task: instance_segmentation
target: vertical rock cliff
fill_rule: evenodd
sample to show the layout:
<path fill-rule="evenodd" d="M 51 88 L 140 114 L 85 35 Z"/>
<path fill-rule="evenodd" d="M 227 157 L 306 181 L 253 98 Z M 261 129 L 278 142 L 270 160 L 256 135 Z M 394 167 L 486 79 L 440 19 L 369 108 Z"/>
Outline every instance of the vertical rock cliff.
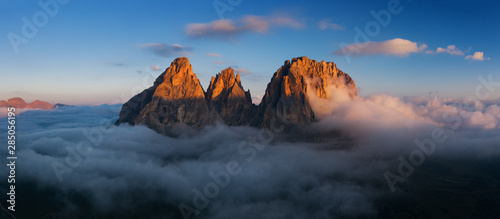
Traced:
<path fill-rule="evenodd" d="M 168 69 L 157 78 L 153 86 L 135 96 L 123 105 L 117 124 L 126 123 L 133 125 L 143 124 L 161 133 L 169 135 L 176 135 L 186 129 L 197 129 L 220 122 L 229 126 L 249 125 L 261 128 L 274 128 L 285 125 L 285 131 L 292 131 L 300 129 L 316 120 L 315 114 L 311 106 L 312 98 L 328 99 L 331 94 L 329 89 L 341 86 L 348 88 L 350 97 L 357 96 L 354 82 L 350 76 L 339 70 L 333 62 L 319 62 L 303 57 L 285 61 L 284 65 L 275 73 L 267 87 L 266 92 L 259 106 L 252 104 L 250 92 L 243 89 L 239 74 L 235 75 L 232 68 L 225 69 L 211 79 L 208 89 L 205 93 L 199 80 L 193 72 L 192 67 L 187 58 L 178 58 L 173 61 Z"/>
<path fill-rule="evenodd" d="M 209 111 L 206 102 L 204 92 L 199 80 L 192 70 L 192 67 L 188 59 L 183 57 L 174 60 L 166 71 L 157 78 L 153 86 L 135 96 L 122 107 L 118 123 L 128 123 L 132 125 L 139 124 L 144 124 L 158 132 L 170 135 L 176 135 L 175 128 L 180 130 L 186 127 L 201 127 L 204 123 Z"/>
<path fill-rule="evenodd" d="M 240 78 L 239 73 L 235 76 L 233 68 L 228 68 L 215 76 L 217 77 L 212 77 L 210 84 L 207 90 L 206 96 L 209 107 L 211 110 L 211 114 L 210 118 L 216 118 L 228 125 L 245 125 L 254 112 L 255 105 L 252 104 L 250 92 L 248 91 L 244 91 Z"/>
<path fill-rule="evenodd" d="M 337 87 L 341 85 L 349 88 L 352 97 L 357 95 L 354 82 L 350 76 L 338 69 L 334 62 L 319 62 L 304 57 L 300 57 L 285 61 L 284 65 L 275 73 L 267 87 L 266 92 L 260 104 L 257 117 L 253 120 L 252 125 L 264 128 L 271 128 L 280 125 L 286 125 L 288 131 L 296 127 L 315 121 L 315 115 L 310 103 L 310 95 L 314 95 L 318 98 L 327 99 L 330 93 L 328 89 L 332 86 Z"/>
<path fill-rule="evenodd" d="M 254 111 L 249 91 L 245 92 L 238 75 L 235 77 L 234 70 L 230 68 L 226 69 L 214 78 L 213 77 L 206 94 L 204 91 L 197 76 L 193 72 L 192 67 L 187 58 L 183 57 L 174 60 L 168 69 L 157 78 L 153 86 L 145 90 L 131 99 L 123 105 L 117 124 L 126 123 L 133 125 L 139 124 L 143 124 L 161 133 L 174 136 L 179 134 L 187 129 L 199 129 L 206 125 L 210 125 L 214 124 L 218 121 L 230 125 L 244 125 L 249 114 Z"/>

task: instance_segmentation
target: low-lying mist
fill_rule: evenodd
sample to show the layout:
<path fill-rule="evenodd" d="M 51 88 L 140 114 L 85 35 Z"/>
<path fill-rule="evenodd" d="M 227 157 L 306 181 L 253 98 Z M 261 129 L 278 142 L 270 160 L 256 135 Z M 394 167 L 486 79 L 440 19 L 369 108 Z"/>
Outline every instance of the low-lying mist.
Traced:
<path fill-rule="evenodd" d="M 334 100 L 310 100 L 319 121 L 307 128 L 319 132 L 340 131 L 342 136 L 322 141 L 291 141 L 286 134 L 248 127 L 228 127 L 221 124 L 204 128 L 199 133 L 173 138 L 161 135 L 143 126 L 113 125 L 118 117 L 121 105 L 84 106 L 64 107 L 50 111 L 27 111 L 17 117 L 17 145 L 16 218 L 269 218 L 333 218 L 429 216 L 434 215 L 469 216 L 493 216 L 497 214 L 500 174 L 497 170 L 500 166 L 500 107 L 496 104 L 468 101 L 445 102 L 434 97 L 399 98 L 384 94 L 349 99 L 341 89 L 332 89 Z M 6 136 L 7 119 L 0 119 L 1 135 Z M 6 195 L 8 185 L 2 180 L 0 191 Z M 2 171 L 2 177 L 7 178 L 7 171 Z"/>

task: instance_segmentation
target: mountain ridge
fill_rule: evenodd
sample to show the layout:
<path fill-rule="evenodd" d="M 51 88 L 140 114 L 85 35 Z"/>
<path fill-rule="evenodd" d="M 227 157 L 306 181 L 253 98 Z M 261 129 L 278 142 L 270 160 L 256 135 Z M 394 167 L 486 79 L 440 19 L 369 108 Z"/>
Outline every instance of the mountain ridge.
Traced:
<path fill-rule="evenodd" d="M 233 68 L 226 68 L 211 79 L 209 87 L 205 91 L 193 70 L 188 58 L 184 57 L 176 58 L 166 70 L 159 76 L 151 87 L 138 94 L 123 104 L 117 124 L 127 123 L 131 125 L 138 125 L 143 124 L 160 133 L 175 137 L 188 129 L 197 129 L 220 122 L 230 126 L 243 126 L 247 125 L 267 129 L 275 128 L 280 123 L 285 123 L 287 131 L 301 130 L 306 125 L 316 121 L 316 117 L 310 103 L 312 97 L 325 99 L 330 98 L 328 88 L 332 86 L 348 86 L 351 98 L 357 95 L 354 81 L 349 75 L 338 69 L 334 62 L 329 62 L 312 60 L 304 56 L 285 61 L 283 65 L 274 74 L 267 86 L 266 92 L 261 102 L 258 106 L 252 103 L 250 92 L 244 90 L 239 74 L 234 74 Z"/>
<path fill-rule="evenodd" d="M 27 102 L 23 99 L 19 97 L 13 97 L 15 98 L 11 98 L 6 101 L 4 100 L 0 100 L 0 108 L 13 107 L 20 109 L 39 109 L 48 110 L 53 109 L 56 104 L 51 104 L 47 102 L 38 100 L 36 100 L 30 103 L 25 103 Z"/>

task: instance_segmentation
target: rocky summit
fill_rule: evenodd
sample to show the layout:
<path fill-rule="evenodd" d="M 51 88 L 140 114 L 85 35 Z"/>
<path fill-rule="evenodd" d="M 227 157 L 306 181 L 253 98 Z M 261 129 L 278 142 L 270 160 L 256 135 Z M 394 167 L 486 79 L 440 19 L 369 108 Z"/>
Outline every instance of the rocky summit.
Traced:
<path fill-rule="evenodd" d="M 285 61 L 284 65 L 275 73 L 267 87 L 266 92 L 259 106 L 258 114 L 253 121 L 252 125 L 263 128 L 271 128 L 281 121 L 282 125 L 286 125 L 286 129 L 290 130 L 312 122 L 316 119 L 310 103 L 310 95 L 314 95 L 319 98 L 328 99 L 329 95 L 328 87 L 333 86 L 339 87 L 339 83 L 350 88 L 351 96 L 357 96 L 354 82 L 350 76 L 339 70 L 333 62 L 319 62 L 304 57 L 300 57 Z"/>
<path fill-rule="evenodd" d="M 177 58 L 172 62 L 170 67 L 156 79 L 154 85 L 134 97 L 122 106 L 118 123 L 122 123 L 126 122 L 132 125 L 139 124 L 144 124 L 153 129 L 161 133 L 172 135 L 176 128 L 180 128 L 186 126 L 197 128 L 207 124 L 208 114 L 209 113 L 204 91 L 197 76 L 193 73 L 191 64 L 187 58 Z"/>
<path fill-rule="evenodd" d="M 217 77 L 212 77 L 211 81 L 206 93 L 206 98 L 210 111 L 210 124 L 217 121 L 221 121 L 228 125 L 243 125 L 247 124 L 249 119 L 253 117 L 255 105 L 252 104 L 250 91 L 244 91 L 243 86 L 242 86 L 239 73 L 235 76 L 233 68 L 227 68 L 215 76 Z"/>
<path fill-rule="evenodd" d="M 207 125 L 221 123 L 231 126 L 241 126 L 248 125 L 261 128 L 269 128 L 284 127 L 288 131 L 296 130 L 317 120 L 310 103 L 312 97 L 317 98 L 328 99 L 330 94 L 328 88 L 332 86 L 345 86 L 349 88 L 351 98 L 357 95 L 354 82 L 350 76 L 338 69 L 334 62 L 319 62 L 303 57 L 288 60 L 274 74 L 259 105 L 252 104 L 250 92 L 244 90 L 239 73 L 235 74 L 232 68 L 225 69 L 212 78 L 206 93 L 192 68 L 188 58 L 182 57 L 174 60 L 171 64 L 156 80 L 153 86 L 136 95 L 123 105 L 120 114 L 117 124 L 126 123 L 133 125 L 143 124 L 160 133 L 175 137 L 188 129 L 199 129 Z"/>

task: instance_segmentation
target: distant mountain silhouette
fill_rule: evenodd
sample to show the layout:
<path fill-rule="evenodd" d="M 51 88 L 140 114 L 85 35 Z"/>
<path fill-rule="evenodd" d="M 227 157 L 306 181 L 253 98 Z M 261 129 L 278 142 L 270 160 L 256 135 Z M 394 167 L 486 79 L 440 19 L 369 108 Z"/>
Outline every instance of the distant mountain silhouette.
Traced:
<path fill-rule="evenodd" d="M 304 57 L 300 57 L 285 61 L 284 65 L 274 74 L 259 105 L 252 104 L 250 91 L 245 91 L 242 85 L 239 73 L 235 76 L 233 68 L 227 68 L 212 78 L 206 93 L 202 87 L 187 58 L 183 57 L 174 60 L 171 64 L 156 80 L 153 86 L 145 90 L 132 98 L 122 106 L 119 118 L 116 124 L 127 123 L 131 125 L 143 124 L 161 133 L 172 136 L 178 135 L 187 128 L 196 129 L 219 122 L 232 126 L 248 125 L 261 128 L 271 128 L 285 124 L 288 131 L 301 128 L 305 124 L 313 123 L 316 118 L 309 102 L 309 95 L 314 95 L 319 98 L 327 99 L 329 94 L 327 87 L 343 85 L 349 88 L 351 97 L 357 96 L 355 84 L 351 77 L 337 68 L 334 62 L 319 62 Z"/>
<path fill-rule="evenodd" d="M 9 107 L 14 107 L 20 109 L 39 109 L 48 110 L 52 109 L 55 105 L 44 101 L 36 100 L 31 103 L 26 103 L 23 99 L 19 97 L 15 97 L 15 98 L 8 99 L 7 101 L 3 100 L 0 101 L 0 108 Z"/>
<path fill-rule="evenodd" d="M 62 107 L 71 106 L 69 105 L 64 104 L 58 103 L 54 105 L 53 108 L 53 109 L 57 109 Z"/>

